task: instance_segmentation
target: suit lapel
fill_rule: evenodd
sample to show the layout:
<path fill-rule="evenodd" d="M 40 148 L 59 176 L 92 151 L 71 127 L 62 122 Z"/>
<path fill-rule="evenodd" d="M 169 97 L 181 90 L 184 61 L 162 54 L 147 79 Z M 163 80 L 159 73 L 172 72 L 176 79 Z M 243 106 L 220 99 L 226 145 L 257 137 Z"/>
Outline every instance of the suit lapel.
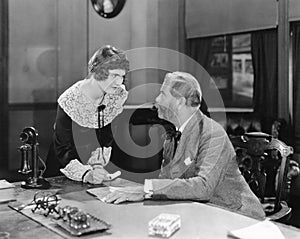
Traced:
<path fill-rule="evenodd" d="M 195 114 L 188 123 L 184 129 L 173 159 L 170 163 L 170 173 L 172 178 L 181 177 L 187 168 L 190 159 L 192 161 L 194 160 L 198 150 L 198 147 L 201 133 L 199 127 L 199 122 L 201 122 L 203 115 L 201 111 L 200 110 L 195 113 Z"/>

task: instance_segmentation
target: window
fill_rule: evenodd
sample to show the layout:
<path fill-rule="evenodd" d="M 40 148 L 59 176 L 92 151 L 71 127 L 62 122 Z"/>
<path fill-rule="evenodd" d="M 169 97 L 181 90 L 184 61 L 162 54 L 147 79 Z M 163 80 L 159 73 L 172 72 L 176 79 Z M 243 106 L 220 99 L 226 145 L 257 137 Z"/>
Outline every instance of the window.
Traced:
<path fill-rule="evenodd" d="M 212 40 L 209 62 L 208 71 L 214 80 L 222 96 L 226 108 L 252 108 L 253 98 L 253 71 L 251 51 L 251 34 L 241 34 L 239 35 L 227 35 L 219 37 L 214 37 Z"/>

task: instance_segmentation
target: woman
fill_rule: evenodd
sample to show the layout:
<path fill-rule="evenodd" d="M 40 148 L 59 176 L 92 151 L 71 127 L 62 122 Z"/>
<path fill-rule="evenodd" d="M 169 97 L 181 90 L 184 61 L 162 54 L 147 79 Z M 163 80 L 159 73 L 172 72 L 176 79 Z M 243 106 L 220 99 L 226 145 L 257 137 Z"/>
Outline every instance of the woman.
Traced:
<path fill-rule="evenodd" d="M 58 106 L 52 145 L 47 158 L 47 167 L 46 176 L 51 176 L 58 175 L 60 171 L 73 180 L 95 183 L 101 183 L 107 173 L 103 168 L 109 161 L 113 140 L 111 126 L 111 122 L 116 116 L 122 112 L 124 102 L 127 98 L 128 93 L 125 88 L 124 83 L 125 76 L 129 70 L 129 62 L 123 51 L 108 45 L 97 50 L 88 62 L 88 74 L 86 78 L 77 82 L 65 91 L 58 99 Z"/>

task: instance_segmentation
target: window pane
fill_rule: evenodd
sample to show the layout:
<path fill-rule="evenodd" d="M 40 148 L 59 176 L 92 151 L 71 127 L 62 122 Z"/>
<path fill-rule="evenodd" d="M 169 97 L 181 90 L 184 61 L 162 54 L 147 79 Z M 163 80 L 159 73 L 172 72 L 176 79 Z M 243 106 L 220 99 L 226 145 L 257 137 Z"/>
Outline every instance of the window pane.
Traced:
<path fill-rule="evenodd" d="M 253 91 L 253 73 L 251 55 L 250 53 L 244 53 L 240 54 L 233 54 L 233 61 L 239 61 L 239 66 L 238 71 L 233 70 L 233 79 L 232 100 L 232 104 L 233 106 L 242 107 L 250 107 L 252 103 Z"/>
<path fill-rule="evenodd" d="M 236 35 L 232 36 L 232 50 L 233 48 L 232 55 L 233 62 L 232 91 L 232 107 L 252 107 L 253 95 L 253 71 L 251 51 L 251 34 L 243 34 L 241 35 Z"/>
<path fill-rule="evenodd" d="M 241 34 L 239 35 L 230 35 L 215 37 L 212 41 L 208 71 L 214 80 L 223 98 L 225 107 L 252 108 L 253 96 L 253 71 L 251 51 L 251 34 Z"/>

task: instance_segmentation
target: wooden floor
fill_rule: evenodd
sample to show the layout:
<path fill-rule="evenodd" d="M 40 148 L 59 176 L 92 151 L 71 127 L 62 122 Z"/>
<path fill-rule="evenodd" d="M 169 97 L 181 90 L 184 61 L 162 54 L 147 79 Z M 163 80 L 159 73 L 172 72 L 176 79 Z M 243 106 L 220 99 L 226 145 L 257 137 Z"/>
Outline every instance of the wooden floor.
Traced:
<path fill-rule="evenodd" d="M 295 226 L 296 227 L 300 228 L 300 196 L 295 196 L 291 195 L 290 198 L 289 202 L 289 206 L 292 207 L 292 213 L 291 217 L 286 224 Z M 28 176 L 17 173 L 19 172 L 12 171 L 8 172 L 6 171 L 0 170 L 0 179 L 5 179 L 10 182 L 22 181 L 28 178 Z"/>

